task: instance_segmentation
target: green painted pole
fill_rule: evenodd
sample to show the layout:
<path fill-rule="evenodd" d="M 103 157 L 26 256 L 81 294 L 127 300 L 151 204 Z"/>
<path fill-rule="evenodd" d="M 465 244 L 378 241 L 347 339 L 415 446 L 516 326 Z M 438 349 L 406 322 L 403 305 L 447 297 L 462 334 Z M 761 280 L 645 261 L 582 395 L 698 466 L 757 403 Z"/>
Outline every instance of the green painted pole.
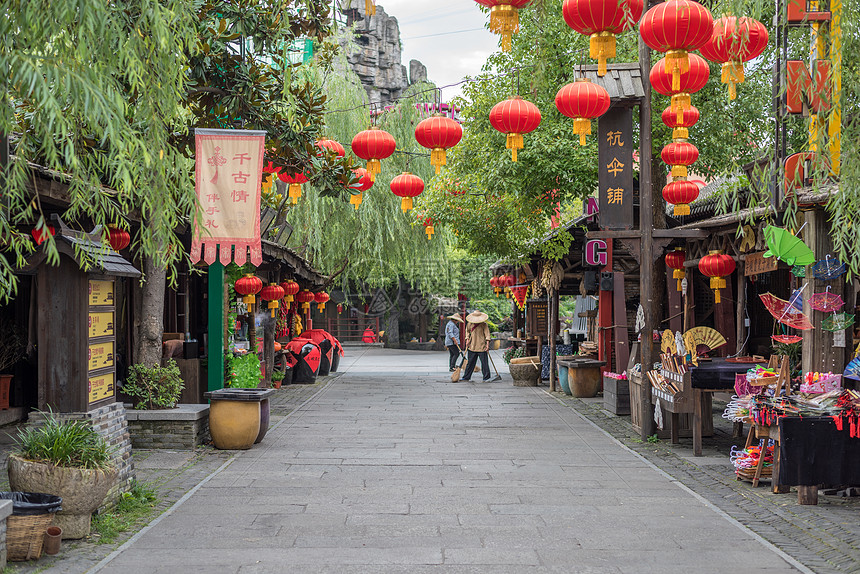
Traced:
<path fill-rule="evenodd" d="M 224 316 L 223 307 L 224 267 L 219 260 L 209 266 L 208 277 L 208 390 L 213 391 L 223 388 L 224 374 L 224 354 L 223 350 Z"/>

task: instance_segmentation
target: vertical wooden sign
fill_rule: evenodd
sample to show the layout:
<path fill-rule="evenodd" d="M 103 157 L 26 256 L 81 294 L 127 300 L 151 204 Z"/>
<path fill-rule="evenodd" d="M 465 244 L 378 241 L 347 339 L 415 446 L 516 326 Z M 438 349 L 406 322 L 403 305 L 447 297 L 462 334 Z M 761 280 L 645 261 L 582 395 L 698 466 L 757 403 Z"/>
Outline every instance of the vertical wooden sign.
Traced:
<path fill-rule="evenodd" d="M 601 229 L 614 230 L 626 230 L 633 229 L 633 165 L 632 107 L 611 107 L 598 121 L 599 203 L 599 221 Z"/>

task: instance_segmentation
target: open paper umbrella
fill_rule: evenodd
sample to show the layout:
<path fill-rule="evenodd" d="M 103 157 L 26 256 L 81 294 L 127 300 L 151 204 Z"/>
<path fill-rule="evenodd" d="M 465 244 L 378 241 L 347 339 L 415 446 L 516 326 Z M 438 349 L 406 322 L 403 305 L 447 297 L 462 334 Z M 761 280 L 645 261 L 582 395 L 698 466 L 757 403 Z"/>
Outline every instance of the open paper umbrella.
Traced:
<path fill-rule="evenodd" d="M 806 266 L 796 265 L 791 268 L 791 272 L 795 277 L 802 278 L 806 278 Z"/>
<path fill-rule="evenodd" d="M 791 344 L 800 342 L 804 339 L 802 337 L 795 335 L 779 334 L 781 335 L 771 335 L 772 340 L 778 343 Z"/>
<path fill-rule="evenodd" d="M 848 363 L 843 374 L 844 377 L 856 380 L 860 380 L 860 358 L 856 357 Z"/>
<path fill-rule="evenodd" d="M 767 293 L 759 295 L 762 302 L 774 318 L 779 322 L 793 328 L 801 330 L 815 329 L 808 317 L 803 313 L 799 311 L 789 302 L 777 297 L 770 293 Z"/>
<path fill-rule="evenodd" d="M 838 260 L 827 255 L 825 259 L 820 261 L 812 267 L 813 275 L 816 279 L 827 280 L 832 280 L 837 278 L 847 272 L 847 266 Z"/>
<path fill-rule="evenodd" d="M 828 287 L 828 290 L 824 292 L 814 294 L 809 299 L 810 306 L 816 310 L 826 312 L 835 312 L 842 308 L 844 302 L 840 295 L 831 293 Z"/>
<path fill-rule="evenodd" d="M 854 324 L 854 315 L 846 313 L 835 313 L 827 317 L 822 320 L 821 328 L 828 331 L 834 331 L 832 332 L 843 330 L 848 328 Z"/>
<path fill-rule="evenodd" d="M 789 265 L 812 265 L 815 261 L 815 256 L 811 249 L 799 238 L 795 236 L 786 229 L 776 227 L 771 225 L 766 227 L 764 232 L 768 247 L 768 250 L 764 253 L 764 257 L 775 257 Z"/>

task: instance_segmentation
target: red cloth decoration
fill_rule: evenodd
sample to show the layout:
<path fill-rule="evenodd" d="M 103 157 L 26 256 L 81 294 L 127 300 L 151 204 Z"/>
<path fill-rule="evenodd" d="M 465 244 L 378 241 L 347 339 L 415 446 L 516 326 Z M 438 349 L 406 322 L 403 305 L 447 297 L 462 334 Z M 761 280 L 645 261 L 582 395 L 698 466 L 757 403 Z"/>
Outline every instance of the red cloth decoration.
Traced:
<path fill-rule="evenodd" d="M 610 97 L 605 88 L 591 82 L 586 78 L 579 78 L 576 82 L 563 86 L 558 92 L 555 98 L 555 103 L 558 110 L 566 116 L 574 119 L 574 133 L 579 135 L 581 147 L 586 144 L 586 135 L 591 135 L 591 119 L 601 116 L 610 108 Z"/>
<path fill-rule="evenodd" d="M 33 238 L 37 245 L 41 245 L 47 238 L 47 234 L 50 233 L 51 237 L 55 235 L 55 229 L 52 225 L 48 225 L 40 229 L 34 228 L 30 231 Z"/>
<path fill-rule="evenodd" d="M 370 175 L 372 181 L 375 181 L 375 176 L 381 172 L 381 160 L 390 157 L 394 152 L 396 148 L 396 142 L 392 135 L 373 125 L 371 128 L 358 133 L 353 139 L 351 145 L 352 149 L 356 156 L 367 161 L 367 170 Z"/>
<path fill-rule="evenodd" d="M 722 64 L 721 82 L 729 85 L 729 96 L 733 101 L 736 97 L 736 84 L 744 82 L 744 69 L 743 62 L 748 61 L 761 55 L 767 46 L 769 37 L 766 27 L 760 22 L 752 18 L 746 17 L 724 16 L 715 21 L 711 37 L 701 48 L 702 55 L 709 60 Z"/>
<path fill-rule="evenodd" d="M 529 285 L 525 284 L 526 285 L 517 285 L 510 287 L 510 292 L 514 300 L 518 307 L 521 311 L 525 309 L 527 296 L 528 295 Z"/>
<path fill-rule="evenodd" d="M 719 251 L 710 251 L 709 254 L 700 259 L 698 267 L 703 274 L 711 278 L 710 282 L 710 286 L 715 292 L 715 303 L 719 304 L 721 301 L 719 290 L 726 287 L 726 282 L 725 277 L 730 275 L 736 270 L 736 264 L 732 257 Z"/>
<path fill-rule="evenodd" d="M 517 162 L 517 149 L 523 149 L 523 135 L 534 130 L 541 124 L 541 111 L 532 103 L 518 96 L 497 103 L 490 111 L 489 118 L 491 125 L 497 130 L 507 135 L 506 148 L 512 151 L 512 161 Z"/>
<path fill-rule="evenodd" d="M 446 149 L 456 146 L 461 140 L 463 133 L 462 128 L 458 122 L 441 114 L 436 114 L 420 122 L 415 128 L 415 138 L 420 145 L 431 150 L 431 163 L 435 168 L 436 174 L 440 172 L 442 166 L 446 165 Z"/>
<path fill-rule="evenodd" d="M 616 57 L 616 35 L 633 28 L 639 20 L 643 11 L 643 0 L 564 0 L 562 14 L 566 23 L 574 30 L 584 35 L 590 36 L 590 58 L 598 60 L 598 77 L 606 74 L 607 59 Z"/>
<path fill-rule="evenodd" d="M 421 194 L 424 190 L 424 183 L 421 178 L 408 172 L 404 172 L 393 179 L 390 185 L 391 191 L 397 196 L 401 197 L 401 208 L 404 213 L 413 208 L 413 202 L 412 198 Z"/>

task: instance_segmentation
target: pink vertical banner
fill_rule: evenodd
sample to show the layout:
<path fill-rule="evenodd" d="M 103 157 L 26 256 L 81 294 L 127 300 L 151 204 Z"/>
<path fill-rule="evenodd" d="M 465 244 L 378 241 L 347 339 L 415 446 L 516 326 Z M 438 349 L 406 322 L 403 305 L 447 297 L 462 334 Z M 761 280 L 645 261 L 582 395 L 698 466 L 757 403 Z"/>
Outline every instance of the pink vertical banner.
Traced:
<path fill-rule="evenodd" d="M 260 220 L 261 188 L 265 135 L 265 131 L 237 130 L 195 129 L 195 136 L 195 189 L 201 208 L 199 218 L 195 220 L 191 249 L 191 261 L 197 263 L 201 258 L 208 264 L 214 263 L 217 257 L 226 266 L 232 259 L 238 265 L 244 265 L 249 258 L 253 265 L 258 266 L 262 263 Z M 220 258 L 216 255 L 220 249 Z"/>

